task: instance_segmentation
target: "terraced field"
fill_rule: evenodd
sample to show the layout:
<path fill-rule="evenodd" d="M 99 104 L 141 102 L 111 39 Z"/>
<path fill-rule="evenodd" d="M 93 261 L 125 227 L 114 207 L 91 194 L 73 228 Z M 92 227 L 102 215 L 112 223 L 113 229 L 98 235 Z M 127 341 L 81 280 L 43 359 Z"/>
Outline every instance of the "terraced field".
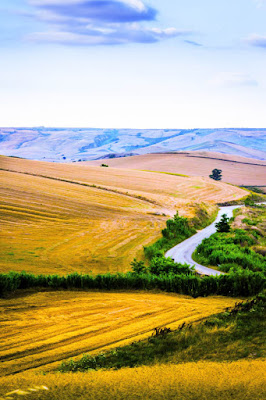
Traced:
<path fill-rule="evenodd" d="M 70 357 L 79 356 L 86 352 L 98 352 L 104 349 L 114 347 L 150 336 L 155 327 L 162 326 L 176 328 L 184 322 L 197 321 L 211 314 L 221 311 L 226 307 L 233 306 L 237 300 L 225 297 L 192 298 L 187 296 L 136 292 L 128 293 L 69 292 L 64 291 L 60 292 L 46 292 L 34 293 L 26 292 L 15 298 L 0 300 L 0 322 L 1 326 L 0 343 L 1 376 L 7 375 L 31 369 L 49 370 L 57 365 L 59 361 Z"/>
<path fill-rule="evenodd" d="M 143 245 L 147 245 L 158 238 L 168 216 L 174 215 L 177 209 L 182 215 L 193 216 L 193 204 L 203 201 L 208 201 L 210 206 L 216 202 L 241 198 L 247 193 L 238 188 L 205 178 L 187 178 L 162 174 L 106 168 L 40 162 L 4 157 L 0 157 L 1 170 L 0 185 L 1 214 L 0 219 L 2 228 L 1 232 L 0 271 L 14 270 L 18 271 L 25 270 L 34 273 L 52 273 L 65 274 L 73 271 L 98 273 L 124 271 L 129 269 L 130 263 L 135 256 L 141 257 Z"/>

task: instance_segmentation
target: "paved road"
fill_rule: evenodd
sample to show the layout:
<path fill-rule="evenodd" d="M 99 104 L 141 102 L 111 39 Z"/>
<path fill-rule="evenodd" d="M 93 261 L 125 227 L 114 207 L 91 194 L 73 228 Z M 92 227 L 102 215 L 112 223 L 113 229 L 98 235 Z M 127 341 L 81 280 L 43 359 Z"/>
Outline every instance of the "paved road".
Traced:
<path fill-rule="evenodd" d="M 207 238 L 216 232 L 215 224 L 220 220 L 222 215 L 225 214 L 230 218 L 233 216 L 233 210 L 241 206 L 228 206 L 226 207 L 221 207 L 218 213 L 216 220 L 210 225 L 191 237 L 180 243 L 176 246 L 168 251 L 165 255 L 167 257 L 171 257 L 175 261 L 181 263 L 185 263 L 195 267 L 196 271 L 201 274 L 208 275 L 220 275 L 224 273 L 206 267 L 197 263 L 192 259 L 192 255 L 196 248 L 202 241 L 203 239 Z"/>

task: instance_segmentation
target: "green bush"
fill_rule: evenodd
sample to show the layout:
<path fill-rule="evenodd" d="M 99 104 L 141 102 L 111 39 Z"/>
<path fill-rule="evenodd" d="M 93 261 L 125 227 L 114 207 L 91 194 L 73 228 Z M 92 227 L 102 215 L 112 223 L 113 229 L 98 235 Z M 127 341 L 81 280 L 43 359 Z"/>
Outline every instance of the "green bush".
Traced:
<path fill-rule="evenodd" d="M 161 256 L 157 256 L 153 257 L 150 263 L 150 268 L 149 266 L 148 271 L 152 274 L 158 275 L 167 274 L 172 274 L 179 275 L 183 274 L 187 275 L 191 275 L 194 273 L 190 266 L 186 264 L 182 264 L 174 262 L 170 257 L 166 258 Z"/>
<path fill-rule="evenodd" d="M 162 256 L 168 250 L 184 240 L 189 237 L 196 233 L 195 227 L 190 226 L 189 221 L 187 218 L 179 216 L 177 212 L 173 219 L 167 220 L 166 224 L 166 228 L 162 230 L 163 237 L 161 238 L 152 245 L 144 248 L 144 252 L 146 257 L 150 260 L 154 257 Z"/>
<path fill-rule="evenodd" d="M 243 269 L 248 269 L 255 272 L 266 272 L 266 258 L 249 248 L 256 243 L 256 239 L 246 231 L 238 229 L 229 233 L 215 233 L 210 237 L 203 240 L 196 250 L 196 255 L 197 261 L 205 264 L 206 265 L 218 265 L 223 272 L 228 272 L 230 268 L 233 268 L 237 266 Z"/>

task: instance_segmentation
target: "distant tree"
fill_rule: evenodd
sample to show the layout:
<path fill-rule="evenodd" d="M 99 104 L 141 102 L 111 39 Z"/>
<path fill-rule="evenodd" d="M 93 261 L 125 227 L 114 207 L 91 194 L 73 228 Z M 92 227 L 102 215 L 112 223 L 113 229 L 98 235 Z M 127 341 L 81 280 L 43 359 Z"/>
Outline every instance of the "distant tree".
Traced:
<path fill-rule="evenodd" d="M 223 214 L 221 220 L 217 223 L 215 225 L 217 232 L 229 232 L 230 230 L 229 217 L 228 219 L 227 214 Z"/>
<path fill-rule="evenodd" d="M 218 169 L 213 169 L 212 172 L 212 174 L 208 176 L 211 178 L 215 180 L 220 181 L 222 178 L 222 170 Z"/>
<path fill-rule="evenodd" d="M 110 167 L 106 164 L 101 164 L 101 167 Z"/>

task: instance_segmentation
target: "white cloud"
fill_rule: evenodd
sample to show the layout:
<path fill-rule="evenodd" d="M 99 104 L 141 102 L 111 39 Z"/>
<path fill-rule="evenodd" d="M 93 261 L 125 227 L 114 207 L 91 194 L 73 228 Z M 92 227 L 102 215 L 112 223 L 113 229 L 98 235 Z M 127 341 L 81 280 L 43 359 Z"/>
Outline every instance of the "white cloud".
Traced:
<path fill-rule="evenodd" d="M 142 1 L 138 0 L 120 0 L 124 3 L 136 8 L 137 9 L 141 11 L 143 11 L 147 8 L 146 7 Z"/>
<path fill-rule="evenodd" d="M 36 32 L 27 36 L 26 40 L 33 42 L 38 42 L 60 44 L 65 45 L 92 46 L 99 45 L 124 44 L 132 42 L 143 43 L 151 43 L 184 34 L 173 28 L 164 29 L 147 29 L 134 25 L 120 30 L 100 27 L 98 28 L 88 26 L 84 33 L 79 33 L 64 31 L 58 31 L 58 30 L 43 32 Z"/>
<path fill-rule="evenodd" d="M 230 87 L 251 86 L 258 86 L 258 82 L 249 75 L 250 74 L 242 73 L 235 72 L 233 73 L 222 73 L 214 77 L 210 82 L 212 85 L 220 87 L 225 87 L 230 88 Z"/>
<path fill-rule="evenodd" d="M 191 34 L 189 31 L 179 31 L 172 27 L 161 29 L 154 27 L 149 28 L 142 26 L 142 22 L 147 23 L 154 22 L 158 11 L 153 8 L 145 5 L 144 1 L 138 0 L 100 0 L 96 1 L 88 0 L 29 0 L 31 5 L 36 7 L 34 17 L 49 24 L 47 31 L 41 32 L 35 32 L 25 38 L 28 40 L 38 42 L 46 42 L 70 45 L 84 45 L 115 44 L 113 45 L 128 43 L 153 43 L 164 39 Z"/>

